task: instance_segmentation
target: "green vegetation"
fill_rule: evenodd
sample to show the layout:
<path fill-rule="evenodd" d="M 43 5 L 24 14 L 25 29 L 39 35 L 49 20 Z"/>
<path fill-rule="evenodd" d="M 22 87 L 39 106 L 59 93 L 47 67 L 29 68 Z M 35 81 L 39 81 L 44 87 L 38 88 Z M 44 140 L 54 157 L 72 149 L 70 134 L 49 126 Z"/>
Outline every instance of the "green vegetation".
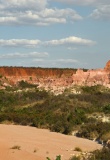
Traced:
<path fill-rule="evenodd" d="M 57 158 L 54 160 L 61 160 L 61 156 L 60 155 L 55 157 Z M 51 160 L 48 156 L 47 159 L 47 160 Z"/>
<path fill-rule="evenodd" d="M 106 116 L 110 117 L 110 90 L 101 86 L 87 87 L 83 87 L 79 90 L 81 90 L 81 94 L 75 94 L 65 93 L 61 95 L 56 96 L 44 90 L 40 91 L 37 88 L 37 86 L 26 83 L 28 82 L 21 81 L 16 88 L 8 88 L 5 90 L 0 90 L 0 123 L 10 122 L 16 124 L 34 126 L 34 127 L 51 129 L 49 130 L 53 131 L 58 132 L 65 134 L 71 134 L 74 130 L 78 130 L 77 136 L 86 138 L 90 139 L 94 139 L 107 141 L 110 136 L 110 122 L 103 122 L 100 118 L 95 118 L 103 114 Z"/>
<path fill-rule="evenodd" d="M 74 156 L 69 159 L 70 160 L 81 160 L 80 156 Z"/>
<path fill-rule="evenodd" d="M 2 78 L 3 77 L 0 73 L 0 78 Z"/>
<path fill-rule="evenodd" d="M 10 149 L 15 149 L 20 150 L 21 147 L 17 145 L 14 146 Z"/>
<path fill-rule="evenodd" d="M 96 150 L 91 153 L 84 156 L 80 156 L 82 155 L 78 156 L 74 156 L 69 159 L 70 160 L 110 160 L 110 149 L 103 147 L 105 148 L 103 148 L 100 150 Z"/>
<path fill-rule="evenodd" d="M 94 151 L 91 156 L 90 156 L 88 160 L 110 160 L 110 149 L 106 148 L 102 148 L 104 149 Z"/>
<path fill-rule="evenodd" d="M 82 152 L 82 149 L 78 147 L 75 147 L 74 151 Z"/>
<path fill-rule="evenodd" d="M 101 150 L 96 150 L 90 153 L 87 153 L 87 155 L 82 155 L 82 154 L 75 156 L 75 155 L 70 158 L 69 160 L 110 160 L 110 149 L 108 148 L 103 147 Z M 61 160 L 61 156 L 59 155 L 60 156 L 56 156 L 56 160 Z M 47 159 L 47 160 L 51 160 L 48 156 Z"/>
<path fill-rule="evenodd" d="M 28 82 L 22 80 L 22 81 L 19 82 L 18 87 L 22 89 L 29 88 L 33 88 L 38 87 L 36 85 L 28 83 Z M 30 77 L 30 80 L 32 80 L 32 77 Z"/>

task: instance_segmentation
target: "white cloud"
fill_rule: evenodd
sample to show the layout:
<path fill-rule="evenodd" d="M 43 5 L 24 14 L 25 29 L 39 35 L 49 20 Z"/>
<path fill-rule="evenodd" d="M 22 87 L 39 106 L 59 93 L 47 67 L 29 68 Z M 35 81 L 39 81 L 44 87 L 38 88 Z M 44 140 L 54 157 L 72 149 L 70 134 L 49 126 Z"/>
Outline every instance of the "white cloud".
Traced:
<path fill-rule="evenodd" d="M 74 59 L 59 59 L 55 62 L 65 63 L 67 64 L 74 63 L 78 63 L 78 61 Z"/>
<path fill-rule="evenodd" d="M 46 52 L 40 52 L 42 53 L 36 52 L 31 52 L 29 53 L 14 53 L 2 54 L 0 55 L 0 59 L 13 59 L 26 58 L 31 58 L 31 59 L 35 58 L 39 58 L 40 57 L 45 58 L 49 56 L 50 55 Z"/>
<path fill-rule="evenodd" d="M 69 8 L 64 9 L 50 8 L 46 8 L 48 7 L 47 2 L 46 0 L 9 0 L 0 0 L 0 25 L 36 25 L 48 25 L 56 23 L 61 23 L 72 22 L 83 19 L 82 18 L 82 17 L 72 9 L 67 9 Z"/>
<path fill-rule="evenodd" d="M 0 46 L 4 46 L 13 47 L 36 47 L 40 45 L 41 43 L 41 41 L 39 40 L 35 40 L 21 39 L 10 39 L 8 40 L 0 39 Z"/>
<path fill-rule="evenodd" d="M 99 7 L 93 11 L 93 13 L 89 16 L 95 19 L 99 19 L 110 20 L 110 5 L 103 5 Z"/>
<path fill-rule="evenodd" d="M 5 10 L 20 10 L 35 9 L 40 10 L 45 8 L 47 4 L 47 0 L 0 0 L 0 9 Z"/>
<path fill-rule="evenodd" d="M 53 40 L 45 42 L 45 45 L 49 46 L 48 45 L 54 46 L 61 45 L 87 45 L 88 46 L 95 45 L 96 42 L 91 40 L 81 38 L 72 36 L 71 37 L 63 38 L 65 39 Z"/>
<path fill-rule="evenodd" d="M 49 17 L 57 18 L 61 18 L 70 19 L 74 21 L 76 20 L 80 20 L 83 18 L 81 16 L 76 13 L 76 11 L 73 11 L 75 10 L 69 8 L 63 9 L 56 9 L 58 8 L 51 9 L 47 9 L 46 7 L 46 9 L 40 12 L 40 13 L 38 14 L 44 18 L 51 18 Z"/>
<path fill-rule="evenodd" d="M 78 37 L 70 36 L 72 37 L 68 37 L 63 39 L 56 40 L 44 41 L 37 40 L 21 39 L 10 39 L 8 40 L 0 39 L 0 46 L 3 47 L 22 47 L 29 48 L 27 47 L 34 48 L 41 46 L 54 46 L 61 45 L 65 46 L 65 45 L 69 46 L 76 45 L 82 45 L 86 46 L 84 45 L 88 46 L 95 45 L 96 43 L 96 42 L 91 40 L 85 39 Z"/>
<path fill-rule="evenodd" d="M 50 0 L 53 1 L 69 4 L 72 5 L 93 5 L 94 6 L 106 4 L 110 4 L 110 0 Z"/>

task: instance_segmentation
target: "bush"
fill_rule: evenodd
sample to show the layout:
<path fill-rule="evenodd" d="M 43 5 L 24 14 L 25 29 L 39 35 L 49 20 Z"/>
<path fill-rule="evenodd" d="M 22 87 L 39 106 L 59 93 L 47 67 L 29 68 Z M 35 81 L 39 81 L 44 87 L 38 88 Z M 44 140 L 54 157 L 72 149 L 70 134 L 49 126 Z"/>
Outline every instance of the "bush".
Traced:
<path fill-rule="evenodd" d="M 110 149 L 103 147 L 105 148 L 100 149 L 102 150 L 97 150 L 92 153 L 92 155 L 87 159 L 90 160 L 110 160 Z"/>
<path fill-rule="evenodd" d="M 14 146 L 10 149 L 15 149 L 20 150 L 21 147 L 17 145 Z"/>
<path fill-rule="evenodd" d="M 60 155 L 55 157 L 57 158 L 54 160 L 61 160 L 61 156 Z M 47 160 L 51 160 L 48 156 L 47 159 Z"/>
<path fill-rule="evenodd" d="M 70 134 L 72 132 L 73 128 L 71 124 L 67 122 L 64 121 L 64 119 L 61 119 L 59 120 L 55 123 L 54 123 L 50 129 L 52 130 L 50 131 L 59 132 L 65 134 Z"/>
<path fill-rule="evenodd" d="M 81 160 L 80 156 L 74 156 L 69 159 L 70 160 Z"/>
<path fill-rule="evenodd" d="M 103 107 L 103 112 L 108 114 L 109 112 L 110 114 L 110 104 L 108 104 Z"/>
<path fill-rule="evenodd" d="M 101 139 L 105 142 L 107 142 L 110 138 L 110 131 L 106 133 L 101 136 Z"/>
<path fill-rule="evenodd" d="M 28 88 L 32 88 L 35 87 L 33 88 L 37 87 L 37 85 L 31 84 L 26 81 L 23 80 L 19 82 L 18 86 L 23 89 Z"/>
<path fill-rule="evenodd" d="M 79 147 L 75 147 L 74 151 L 82 152 L 82 149 Z"/>

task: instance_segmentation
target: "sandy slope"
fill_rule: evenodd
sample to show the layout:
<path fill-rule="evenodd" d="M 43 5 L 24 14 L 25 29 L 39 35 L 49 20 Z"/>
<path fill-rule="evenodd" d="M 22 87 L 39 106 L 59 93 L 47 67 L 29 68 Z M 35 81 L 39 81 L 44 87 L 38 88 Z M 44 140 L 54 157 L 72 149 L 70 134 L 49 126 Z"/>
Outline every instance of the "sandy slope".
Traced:
<path fill-rule="evenodd" d="M 102 147 L 94 142 L 84 139 L 79 138 L 72 136 L 68 136 L 57 133 L 51 132 L 47 130 L 41 129 L 37 129 L 33 127 L 23 126 L 8 125 L 4 125 L 0 124 L 0 160 L 46 160 L 46 157 L 48 157 L 52 158 L 52 160 L 57 156 L 55 155 L 62 155 L 62 159 L 65 160 L 70 158 L 75 152 L 73 151 L 75 147 L 79 147 L 84 151 L 88 151 L 93 150 Z M 15 145 L 20 146 L 20 150 L 14 149 L 10 149 L 14 146 L 17 146 Z"/>

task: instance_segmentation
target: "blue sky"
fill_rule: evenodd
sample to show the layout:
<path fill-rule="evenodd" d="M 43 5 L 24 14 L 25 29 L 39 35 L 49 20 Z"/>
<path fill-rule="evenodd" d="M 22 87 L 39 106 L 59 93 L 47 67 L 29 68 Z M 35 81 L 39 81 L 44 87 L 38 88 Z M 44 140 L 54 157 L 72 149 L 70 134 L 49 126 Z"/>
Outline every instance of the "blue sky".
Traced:
<path fill-rule="evenodd" d="M 0 0 L 0 66 L 31 66 L 38 67 L 73 68 L 86 68 L 90 69 L 97 68 L 104 68 L 105 64 L 110 58 L 110 0 L 7 0 Z"/>

